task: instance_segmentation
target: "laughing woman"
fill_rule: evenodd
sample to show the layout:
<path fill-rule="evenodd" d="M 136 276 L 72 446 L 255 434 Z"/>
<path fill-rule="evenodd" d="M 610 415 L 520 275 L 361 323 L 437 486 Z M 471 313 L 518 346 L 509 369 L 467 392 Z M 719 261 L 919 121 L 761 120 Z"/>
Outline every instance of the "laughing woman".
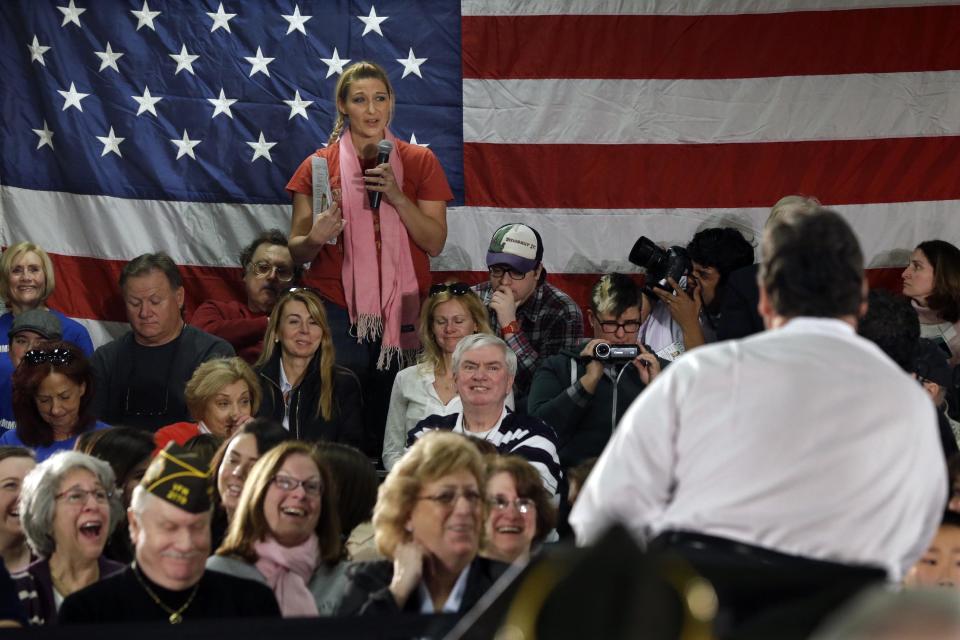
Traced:
<path fill-rule="evenodd" d="M 37 465 L 31 450 L 22 447 L 0 446 L 0 556 L 10 573 L 22 571 L 30 564 L 31 554 L 22 529 L 19 512 L 19 501 L 23 482 L 25 475 Z"/>
<path fill-rule="evenodd" d="M 65 597 L 113 573 L 122 570 L 124 566 L 104 558 L 102 553 L 110 534 L 122 515 L 121 501 L 114 490 L 115 482 L 114 473 L 107 463 L 82 453 L 70 451 L 57 453 L 28 473 L 23 484 L 20 509 L 23 528 L 30 546 L 40 559 L 14 577 L 23 608 L 31 625 L 55 624 L 59 607 Z"/>
<path fill-rule="evenodd" d="M 299 442 L 285 442 L 273 448 L 255 464 L 243 489 L 235 515 L 223 544 L 207 562 L 208 569 L 264 583 L 273 589 L 284 617 L 332 615 L 345 583 L 343 557 L 334 485 L 329 469 L 310 444 Z"/>

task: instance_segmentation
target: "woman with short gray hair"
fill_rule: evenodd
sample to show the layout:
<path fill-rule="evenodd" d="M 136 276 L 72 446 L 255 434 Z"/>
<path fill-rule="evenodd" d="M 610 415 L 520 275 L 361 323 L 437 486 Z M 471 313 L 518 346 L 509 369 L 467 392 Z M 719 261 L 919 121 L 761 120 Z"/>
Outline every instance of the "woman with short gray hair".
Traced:
<path fill-rule="evenodd" d="M 85 454 L 73 451 L 56 453 L 29 472 L 23 482 L 20 503 L 22 527 L 30 546 L 39 558 L 24 571 L 13 576 L 22 606 L 31 625 L 55 624 L 59 605 L 66 596 L 122 569 L 122 565 L 102 557 L 103 549 L 110 534 L 123 514 L 120 499 L 115 490 L 115 475 L 107 463 Z"/>

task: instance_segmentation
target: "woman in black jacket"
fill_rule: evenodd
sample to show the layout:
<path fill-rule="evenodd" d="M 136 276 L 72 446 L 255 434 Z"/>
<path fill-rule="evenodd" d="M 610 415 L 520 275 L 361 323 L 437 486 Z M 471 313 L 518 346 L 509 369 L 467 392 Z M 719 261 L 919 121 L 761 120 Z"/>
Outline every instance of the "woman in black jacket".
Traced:
<path fill-rule="evenodd" d="M 282 296 L 272 311 L 264 340 L 264 349 L 255 366 L 264 396 L 257 416 L 271 418 L 279 422 L 297 439 L 310 441 L 327 440 L 358 446 L 362 439 L 362 399 L 358 377 L 351 371 L 335 364 L 335 352 L 323 304 L 319 296 L 311 290 L 299 288 L 291 290 Z"/>

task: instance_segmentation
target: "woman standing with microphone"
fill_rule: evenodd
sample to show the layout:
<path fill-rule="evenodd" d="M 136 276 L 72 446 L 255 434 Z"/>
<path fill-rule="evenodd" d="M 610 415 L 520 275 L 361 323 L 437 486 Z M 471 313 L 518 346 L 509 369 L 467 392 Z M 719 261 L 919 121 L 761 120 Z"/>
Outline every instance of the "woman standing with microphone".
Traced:
<path fill-rule="evenodd" d="M 366 435 L 364 449 L 368 455 L 379 455 L 392 380 L 399 366 L 412 360 L 419 346 L 416 327 L 421 298 L 425 298 L 430 284 L 429 257 L 441 253 L 446 239 L 446 202 L 454 198 L 438 160 L 427 148 L 399 141 L 388 128 L 395 107 L 395 94 L 384 69 L 373 62 L 358 62 L 345 69 L 335 89 L 337 116 L 329 144 L 304 160 L 286 187 L 294 197 L 289 248 L 296 264 L 312 263 L 304 281 L 318 289 L 325 303 L 340 364 L 356 370 L 366 392 Z M 326 210 L 313 211 L 314 157 L 325 162 L 334 199 Z M 378 158 L 378 145 L 384 140 L 393 144 L 379 149 L 388 159 Z M 379 206 L 373 209 L 370 194 L 381 194 Z"/>

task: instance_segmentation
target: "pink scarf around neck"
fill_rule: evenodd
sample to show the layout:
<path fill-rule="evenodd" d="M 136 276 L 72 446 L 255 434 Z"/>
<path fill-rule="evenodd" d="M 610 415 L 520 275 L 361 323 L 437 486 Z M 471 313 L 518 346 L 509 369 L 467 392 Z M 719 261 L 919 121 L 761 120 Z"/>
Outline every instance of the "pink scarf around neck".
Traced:
<path fill-rule="evenodd" d="M 317 567 L 319 555 L 319 543 L 315 533 L 304 543 L 295 547 L 285 547 L 271 537 L 255 543 L 254 548 L 259 558 L 255 564 L 256 568 L 264 575 L 268 584 L 275 593 L 283 617 L 310 616 L 319 616 L 315 600 L 307 585 Z"/>
<path fill-rule="evenodd" d="M 357 328 L 358 341 L 381 339 L 381 350 L 377 364 L 378 369 L 387 369 L 395 356 L 401 367 L 414 356 L 419 346 L 416 328 L 420 305 L 418 284 L 412 258 L 407 231 L 397 211 L 386 198 L 382 198 L 379 210 L 381 248 L 379 273 L 375 268 L 377 257 L 373 220 L 359 160 L 348 128 L 339 140 L 339 166 L 341 179 L 342 209 L 344 221 L 344 256 L 342 278 L 350 320 Z M 402 189 L 404 177 L 403 166 L 398 154 L 396 137 L 387 129 L 384 136 L 395 144 L 389 159 L 398 187 Z"/>

